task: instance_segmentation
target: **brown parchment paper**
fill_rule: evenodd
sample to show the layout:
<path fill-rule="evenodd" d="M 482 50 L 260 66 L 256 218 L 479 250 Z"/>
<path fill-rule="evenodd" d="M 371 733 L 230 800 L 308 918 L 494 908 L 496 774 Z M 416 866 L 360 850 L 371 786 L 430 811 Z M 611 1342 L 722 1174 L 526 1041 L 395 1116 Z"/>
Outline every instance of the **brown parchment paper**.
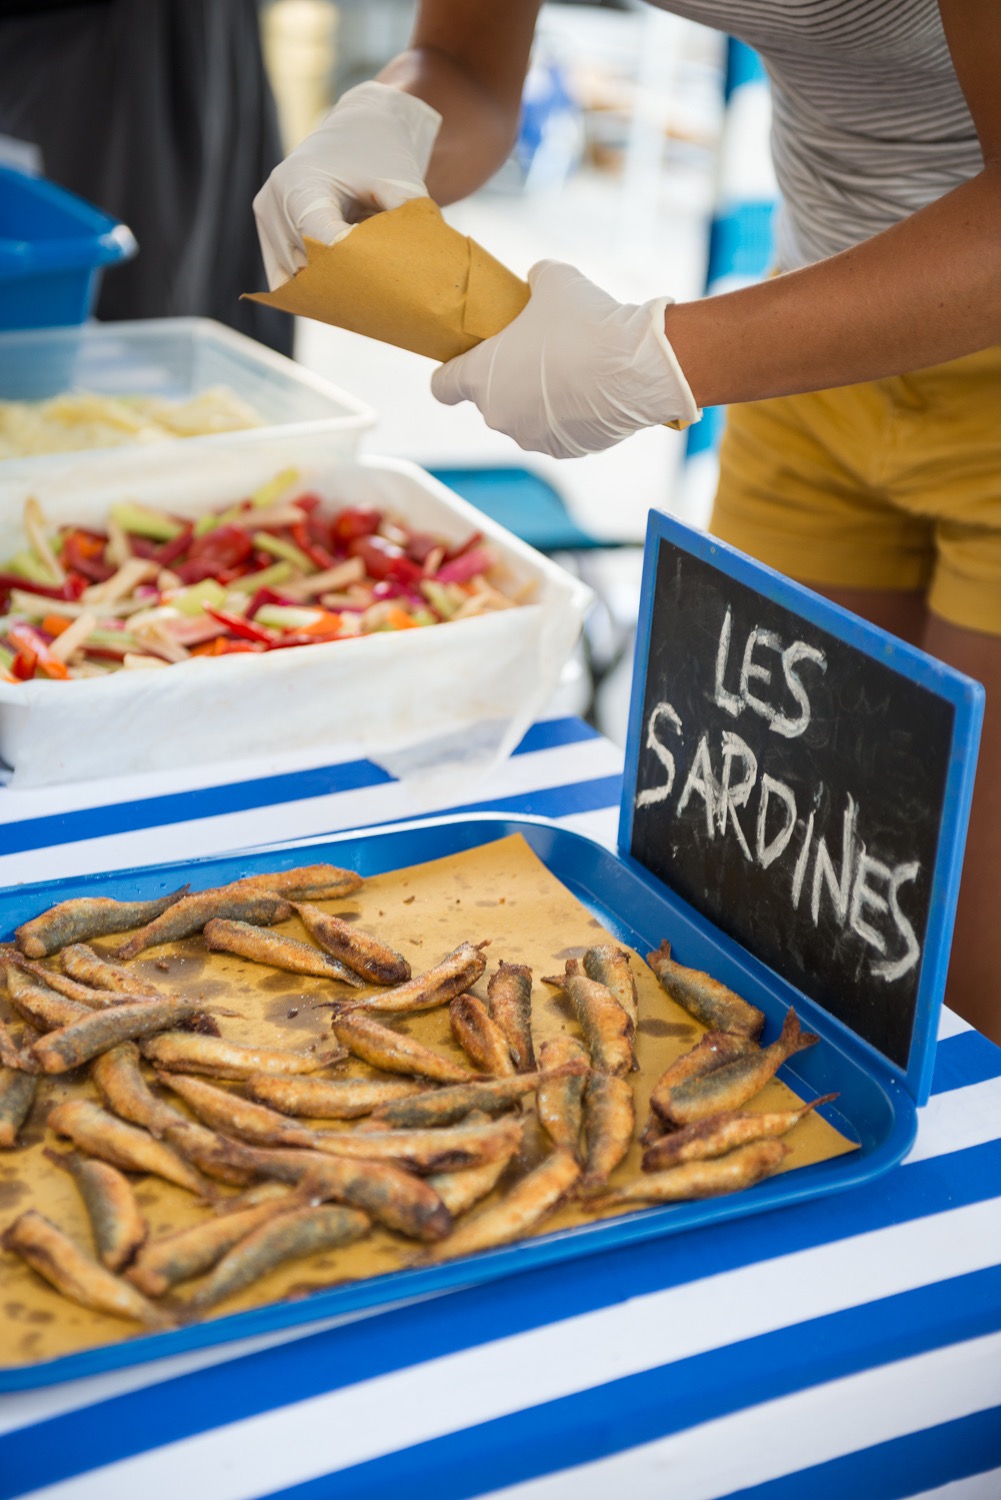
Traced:
<path fill-rule="evenodd" d="M 566 999 L 540 979 L 562 970 L 566 959 L 610 938 L 597 920 L 548 870 L 519 835 L 466 852 L 372 878 L 355 895 L 323 907 L 382 936 L 408 958 L 416 974 L 425 971 L 461 941 L 489 941 L 487 970 L 472 992 L 486 999 L 487 985 L 500 960 L 533 968 L 533 1029 L 536 1048 L 559 1032 L 581 1035 Z M 239 1014 L 217 1016 L 224 1037 L 249 1043 L 300 1049 L 331 1042 L 330 1011 L 321 1007 L 344 987 L 208 952 L 200 936 L 150 950 L 133 962 L 138 973 L 172 991 Z M 66 1300 L 11 1253 L 0 1253 L 0 1367 L 16 1367 L 128 1339 L 142 1332 L 132 1323 L 86 1310 Z M 72 1179 L 45 1159 L 42 1148 L 71 1149 L 44 1126 L 48 1109 L 62 1098 L 98 1096 L 83 1071 L 45 1080 L 16 1149 L 0 1152 L 0 1231 L 29 1206 L 37 1208 L 92 1253 L 87 1216 Z M 417 1244 L 376 1227 L 368 1238 L 346 1249 L 291 1262 L 225 1302 L 211 1315 L 216 1317 L 402 1268 L 420 1252 Z M 630 1075 L 637 1103 L 637 1135 L 646 1121 L 651 1088 L 668 1063 L 694 1045 L 704 1030 L 667 996 L 640 955 L 629 955 L 637 982 L 640 1020 L 635 1044 L 640 1070 Z M 133 1178 L 153 1237 L 202 1221 L 213 1211 L 186 1191 L 151 1176 Z M 783 1172 L 849 1151 L 854 1144 L 813 1113 L 784 1138 L 793 1148 Z M 463 1062 L 469 1062 L 451 1040 L 447 1007 L 408 1017 L 376 1017 Z M 471 1212 L 487 1206 L 544 1157 L 551 1145 L 534 1118 L 534 1096 L 529 1096 L 523 1150 L 489 1198 Z M 542 1234 L 637 1209 L 605 1211 L 570 1203 L 545 1219 L 535 1232 Z M 797 1102 L 785 1084 L 774 1079 L 746 1109 L 779 1110 Z M 636 1143 L 611 1180 L 619 1184 L 640 1175 L 641 1147 Z M 370 1069 L 353 1060 L 341 1068 L 320 1070 L 319 1077 L 370 1073 Z M 16 1033 L 20 1025 L 4 997 L 0 1011 Z M 297 917 L 277 929 L 306 937 Z M 351 1128 L 351 1122 L 315 1121 L 319 1129 Z M 201 1283 L 193 1281 L 176 1289 L 181 1302 Z M 108 953 L 123 939 L 119 936 L 92 946 Z M 179 1110 L 186 1109 L 176 1094 L 165 1095 Z M 740 1219 L 728 1231 L 740 1235 Z"/>
<path fill-rule="evenodd" d="M 452 359 L 505 327 L 527 304 L 530 287 L 472 240 L 447 224 L 433 200 L 421 197 L 363 221 L 333 247 L 306 238 L 307 265 L 273 292 L 246 294 L 250 299 L 291 313 L 316 319 L 441 361 Z"/>

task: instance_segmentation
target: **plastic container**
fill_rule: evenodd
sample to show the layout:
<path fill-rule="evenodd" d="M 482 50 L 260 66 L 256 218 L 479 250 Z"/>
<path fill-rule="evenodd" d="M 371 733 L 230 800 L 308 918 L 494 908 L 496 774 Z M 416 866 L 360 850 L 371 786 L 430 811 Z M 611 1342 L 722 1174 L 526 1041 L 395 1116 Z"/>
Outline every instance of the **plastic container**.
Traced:
<path fill-rule="evenodd" d="M 136 253 L 136 241 L 128 228 L 76 196 L 48 181 L 0 164 L 0 329 L 25 329 L 82 323 L 91 313 L 103 267 L 129 258 Z"/>
<path fill-rule="evenodd" d="M 264 425 L 238 432 L 166 440 L 172 444 L 201 445 L 252 443 L 279 428 L 291 438 L 315 432 L 326 433 L 331 451 L 347 457 L 355 454 L 360 434 L 374 424 L 377 415 L 371 407 L 287 358 L 252 339 L 210 319 L 193 317 L 124 321 L 0 334 L 0 400 L 40 401 L 68 391 L 83 390 L 113 397 L 128 394 L 182 400 L 218 384 L 227 386 L 259 413 Z M 80 455 L 58 454 L 0 461 L 0 470 L 5 476 L 29 465 L 32 473 L 80 462 Z M 87 455 L 122 451 L 86 449 Z"/>
<path fill-rule="evenodd" d="M 110 506 L 126 498 L 194 517 L 250 493 L 282 471 L 295 466 L 305 488 L 338 505 L 375 506 L 456 544 L 478 530 L 491 545 L 511 580 L 507 592 L 528 601 L 510 609 L 424 628 L 253 655 L 192 658 L 161 671 L 123 671 L 96 680 L 0 682 L 0 760 L 13 767 L 16 786 L 39 785 L 261 755 L 276 746 L 350 746 L 396 776 L 426 782 L 444 774 L 453 789 L 466 773 L 473 782 L 509 753 L 551 699 L 581 630 L 592 591 L 571 575 L 496 524 L 415 465 L 387 458 L 345 462 L 324 431 L 290 437 L 272 430 L 269 438 L 252 445 L 229 439 L 198 450 L 195 441 L 176 442 L 165 465 L 162 446 L 79 457 L 71 469 L 54 471 L 43 461 L 23 463 L 15 481 L 0 464 L 0 561 L 23 545 L 22 510 L 26 497 L 36 495 L 50 525 L 103 526 Z"/>

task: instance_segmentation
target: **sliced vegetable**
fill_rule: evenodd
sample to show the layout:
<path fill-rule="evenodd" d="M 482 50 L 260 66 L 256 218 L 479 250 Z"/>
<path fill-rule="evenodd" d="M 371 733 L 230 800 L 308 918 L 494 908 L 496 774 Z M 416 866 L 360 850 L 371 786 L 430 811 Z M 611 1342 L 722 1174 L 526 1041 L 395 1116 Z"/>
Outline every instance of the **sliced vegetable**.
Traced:
<path fill-rule="evenodd" d="M 152 540 L 170 541 L 184 530 L 184 526 L 162 512 L 129 502 L 124 502 L 111 506 L 109 513 L 124 531 L 148 538 Z"/>

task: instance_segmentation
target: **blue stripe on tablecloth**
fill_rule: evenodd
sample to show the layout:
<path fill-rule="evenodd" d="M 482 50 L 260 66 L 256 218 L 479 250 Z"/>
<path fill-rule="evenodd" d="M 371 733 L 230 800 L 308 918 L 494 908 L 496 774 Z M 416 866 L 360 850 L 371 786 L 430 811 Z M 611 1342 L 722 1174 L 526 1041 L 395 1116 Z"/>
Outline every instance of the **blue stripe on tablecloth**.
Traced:
<path fill-rule="evenodd" d="M 609 1384 L 487 1422 L 269 1494 L 266 1500 L 319 1500 L 336 1492 L 337 1500 L 381 1500 L 394 1493 L 460 1500 L 594 1462 L 746 1408 L 746 1369 L 754 1369 L 755 1405 L 955 1342 L 952 1325 L 923 1289 L 881 1302 L 877 1333 L 872 1327 L 871 1309 L 863 1307 L 740 1343 L 741 1373 L 735 1376 L 733 1346 L 622 1378 Z M 989 1470 L 1001 1460 L 997 1408 L 861 1451 L 731 1495 L 725 1500 L 842 1500 L 852 1492 L 871 1500 L 910 1496 L 920 1491 L 923 1471 L 946 1479 Z M 1001 1327 L 1001 1272 L 993 1270 L 956 1280 L 957 1322 L 971 1336 Z M 913 1323 L 937 1314 L 935 1335 L 917 1343 Z M 664 1495 L 670 1492 L 669 1471 L 665 1469 Z M 980 1315 L 981 1302 L 987 1303 L 987 1322 Z M 969 1441 L 969 1451 L 951 1444 Z M 894 1481 L 892 1463 L 900 1465 Z"/>
<path fill-rule="evenodd" d="M 657 1291 L 866 1232 L 994 1198 L 1001 1175 L 1001 1141 L 994 1141 L 940 1158 L 928 1158 L 838 1196 L 835 1214 L 829 1200 L 818 1200 L 741 1220 L 740 1234 L 721 1235 L 713 1226 L 564 1263 L 555 1277 L 549 1267 L 393 1311 L 227 1362 L 224 1379 L 210 1367 L 55 1417 L 0 1438 L 0 1500 L 146 1450 L 317 1395 Z M 965 1316 L 957 1288 L 971 1278 L 957 1278 L 904 1296 L 930 1296 L 953 1340 Z M 867 1308 L 865 1326 L 875 1349 L 885 1348 L 883 1310 L 896 1300 L 891 1298 Z M 994 1270 L 978 1285 L 995 1288 L 1001 1306 L 1001 1271 Z M 742 1384 L 734 1375 L 732 1350 L 723 1359 L 723 1378 Z M 816 1342 L 806 1338 L 803 1357 L 816 1360 Z M 794 1348 L 798 1330 L 786 1330 Z M 630 1437 L 622 1446 L 645 1440 Z"/>
<path fill-rule="evenodd" d="M 807 1493 L 811 1500 L 842 1500 L 849 1494 L 867 1500 L 902 1500 L 926 1493 L 944 1484 L 987 1473 L 1001 1465 L 1001 1406 L 862 1450 L 766 1483 L 731 1493 L 719 1500 L 800 1500 Z"/>
<path fill-rule="evenodd" d="M 938 1043 L 933 1074 L 932 1093 L 938 1094 L 1001 1076 L 1001 1050 L 976 1030 L 957 1034 Z"/>
<path fill-rule="evenodd" d="M 126 832 L 169 825 L 304 800 L 341 794 L 392 783 L 395 779 L 368 760 L 359 760 L 165 794 L 125 803 L 116 803 L 0 824 L 0 853 L 12 854 Z M 512 754 L 531 754 L 600 738 L 596 731 L 579 719 L 568 718 L 541 722 L 532 726 Z M 609 801 L 616 804 L 620 796 L 617 785 Z"/>

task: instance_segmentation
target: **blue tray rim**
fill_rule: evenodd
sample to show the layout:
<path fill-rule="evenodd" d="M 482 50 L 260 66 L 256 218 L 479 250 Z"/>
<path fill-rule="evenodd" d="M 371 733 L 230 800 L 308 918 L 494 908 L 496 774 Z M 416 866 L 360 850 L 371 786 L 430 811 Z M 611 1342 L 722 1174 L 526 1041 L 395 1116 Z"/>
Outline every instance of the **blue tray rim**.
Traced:
<path fill-rule="evenodd" d="M 727 944 L 748 961 L 748 979 L 773 992 L 772 1005 L 786 1007 L 794 995 L 797 1010 L 848 1063 L 864 1074 L 881 1097 L 888 1123 L 876 1146 L 774 1177 L 734 1195 L 688 1203 L 641 1209 L 434 1265 L 384 1273 L 290 1302 L 280 1302 L 157 1333 L 125 1336 L 114 1342 L 30 1365 L 0 1366 L 0 1392 L 32 1389 L 297 1327 L 308 1333 L 309 1325 L 338 1315 L 387 1312 L 402 1302 L 489 1282 L 535 1268 L 795 1204 L 869 1183 L 902 1161 L 916 1136 L 917 1112 L 911 1095 L 847 1029 L 718 932 L 713 941 Z M 192 876 L 213 866 L 236 864 L 247 874 L 265 858 L 286 867 L 352 842 L 373 846 L 378 839 L 404 840 L 432 833 L 484 833 L 481 845 L 520 832 L 546 863 L 531 837 L 552 839 L 611 864 L 677 909 L 686 905 L 637 863 L 593 839 L 540 817 L 486 813 L 425 818 L 154 865 L 59 878 L 0 890 L 0 929 L 8 932 L 8 912 L 15 907 L 14 926 L 38 909 L 34 897 L 59 891 L 59 899 L 106 882 L 159 883 L 166 890 L 181 873 Z M 476 846 L 476 839 L 405 861 L 414 864 Z M 552 871 L 586 905 L 572 881 Z M 766 994 L 756 989 L 752 997 L 768 1009 Z M 695 926 L 710 926 L 691 908 Z M 406 867 L 400 863 L 382 866 L 386 870 Z M 15 912 L 26 901 L 31 911 Z"/>

